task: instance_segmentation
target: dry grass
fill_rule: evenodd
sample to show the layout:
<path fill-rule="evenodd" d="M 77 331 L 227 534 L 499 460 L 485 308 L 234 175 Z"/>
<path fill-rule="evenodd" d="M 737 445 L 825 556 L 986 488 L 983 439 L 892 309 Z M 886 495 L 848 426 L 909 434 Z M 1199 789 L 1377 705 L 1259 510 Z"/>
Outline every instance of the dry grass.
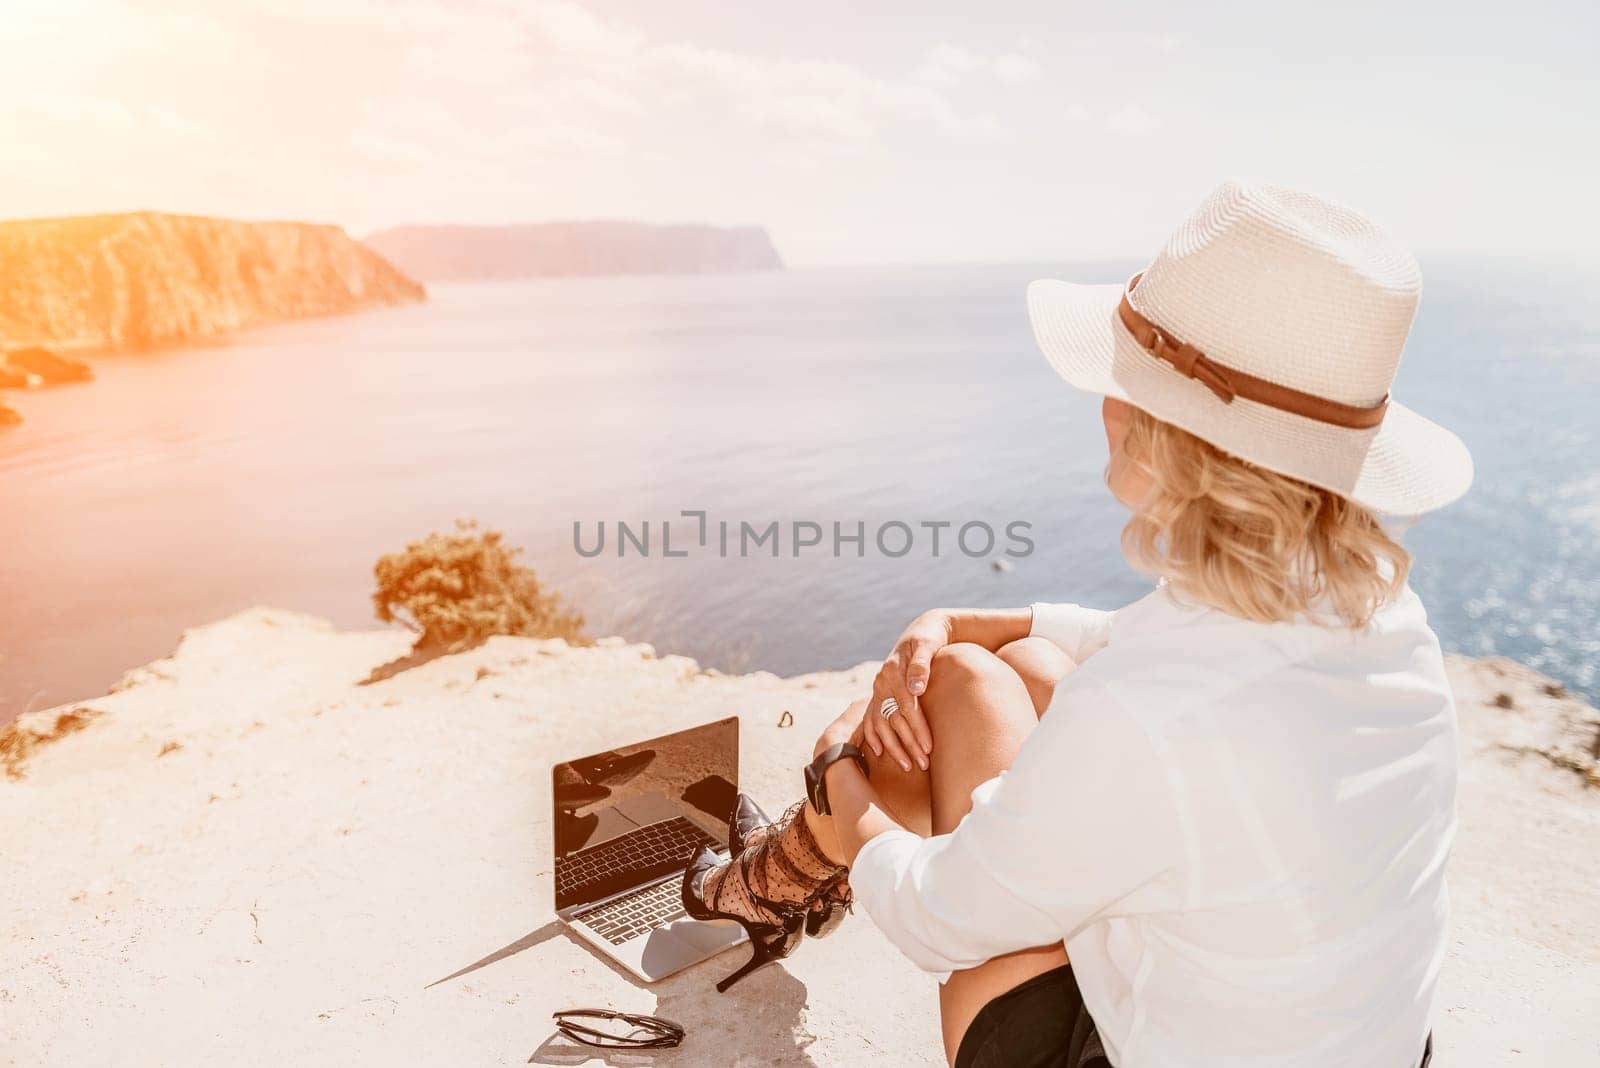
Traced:
<path fill-rule="evenodd" d="M 92 720 L 104 714 L 101 710 L 81 706 L 58 713 L 34 713 L 23 716 L 13 722 L 0 727 L 0 767 L 9 779 L 16 780 L 24 777 L 26 760 L 40 748 L 87 727 Z"/>

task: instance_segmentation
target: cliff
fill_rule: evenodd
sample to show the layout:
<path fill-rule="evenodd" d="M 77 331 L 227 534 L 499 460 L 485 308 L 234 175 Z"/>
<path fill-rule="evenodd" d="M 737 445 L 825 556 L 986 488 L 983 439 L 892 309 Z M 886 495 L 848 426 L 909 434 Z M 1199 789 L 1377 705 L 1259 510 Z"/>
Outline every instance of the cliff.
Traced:
<path fill-rule="evenodd" d="M 186 342 L 269 322 L 421 300 L 425 290 L 337 226 L 287 222 L 257 222 L 142 212 L 123 214 L 0 222 L 0 350 L 33 347 L 80 349 L 135 347 Z"/>
<path fill-rule="evenodd" d="M 552 1039 L 550 1012 L 583 1004 L 654 1013 L 683 1023 L 689 1038 L 656 1065 L 925 1065 L 942 1063 L 934 982 L 911 966 L 862 915 L 721 996 L 712 984 L 743 961 L 741 947 L 650 987 L 636 983 L 569 934 L 552 916 L 549 766 L 557 760 L 737 713 L 742 719 L 741 784 L 774 813 L 799 793 L 801 767 L 821 726 L 870 685 L 872 666 L 783 680 L 765 673 L 729 677 L 615 638 L 584 648 L 508 637 L 362 685 L 375 668 L 409 652 L 405 631 L 341 632 L 311 617 L 259 608 L 188 632 L 173 655 L 132 672 L 106 697 L 25 717 L 1 737 L 0 794 L 6 825 L 0 867 L 0 1064 L 578 1064 L 587 1058 Z M 1600 1042 L 1600 920 L 1592 895 L 1600 880 L 1600 791 L 1591 786 L 1600 715 L 1533 671 L 1507 661 L 1450 660 L 1462 731 L 1461 823 L 1451 870 L 1455 931 L 1436 1002 L 1437 1063 L 1464 1068 L 1589 1065 Z"/>
<path fill-rule="evenodd" d="M 781 269 L 783 264 L 764 227 L 722 228 L 699 225 L 660 226 L 617 221 L 584 221 L 500 226 L 417 225 L 384 230 L 366 238 L 366 243 L 411 275 L 426 281 L 505 279 L 541 276 L 736 272 Z"/>

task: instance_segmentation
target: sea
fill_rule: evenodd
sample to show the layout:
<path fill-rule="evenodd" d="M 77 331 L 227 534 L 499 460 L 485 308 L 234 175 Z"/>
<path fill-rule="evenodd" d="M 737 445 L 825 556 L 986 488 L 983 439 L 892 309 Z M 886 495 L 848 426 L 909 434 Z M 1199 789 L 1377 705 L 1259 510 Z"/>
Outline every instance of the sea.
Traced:
<path fill-rule="evenodd" d="M 270 326 L 204 346 L 94 358 L 95 383 L 4 396 L 26 421 L 0 433 L 0 718 L 100 695 L 127 669 L 170 653 L 186 629 L 261 604 L 316 614 L 346 628 L 376 627 L 371 601 L 377 557 L 464 519 L 504 532 L 542 581 L 585 615 L 590 635 L 619 634 L 727 671 L 808 672 L 883 657 L 906 622 L 932 606 L 1019 606 L 1041 598 L 1115 607 L 1151 589 L 1118 552 L 1123 513 L 1106 492 L 1099 402 L 1060 383 L 1035 350 L 1024 312 L 1024 286 L 1035 277 L 1116 282 L 1140 266 L 1131 260 L 976 266 L 810 269 L 753 274 L 434 284 L 425 304 Z M 1476 458 L 1476 485 L 1458 504 L 1406 525 L 1416 587 L 1447 650 L 1521 659 L 1594 701 L 1600 693 L 1600 267 L 1524 256 L 1425 256 L 1426 293 L 1395 391 L 1405 403 L 1459 431 Z"/>

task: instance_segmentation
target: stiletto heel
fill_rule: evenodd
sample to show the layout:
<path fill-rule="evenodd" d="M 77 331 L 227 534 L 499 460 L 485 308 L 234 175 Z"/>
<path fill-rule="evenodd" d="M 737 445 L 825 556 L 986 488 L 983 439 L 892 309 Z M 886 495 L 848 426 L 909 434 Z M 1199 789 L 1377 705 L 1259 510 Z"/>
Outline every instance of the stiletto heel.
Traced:
<path fill-rule="evenodd" d="M 725 992 L 742 979 L 765 966 L 787 957 L 800 940 L 800 922 L 791 922 L 780 928 L 759 924 L 742 923 L 750 939 L 753 952 L 749 961 L 715 985 L 719 993 Z M 798 916 L 792 920 L 800 921 Z"/>

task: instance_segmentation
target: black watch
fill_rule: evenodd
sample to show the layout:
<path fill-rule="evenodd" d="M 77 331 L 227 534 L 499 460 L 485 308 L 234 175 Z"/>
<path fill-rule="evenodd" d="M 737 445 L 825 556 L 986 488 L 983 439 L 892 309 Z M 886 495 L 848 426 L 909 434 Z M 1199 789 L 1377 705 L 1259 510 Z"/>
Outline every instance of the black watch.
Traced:
<path fill-rule="evenodd" d="M 829 767 L 838 760 L 847 758 L 855 761 L 865 778 L 871 776 L 866 758 L 860 749 L 851 743 L 845 742 L 835 744 L 822 752 L 803 770 L 807 797 L 815 810 L 819 815 L 829 815 L 831 810 L 828 802 L 824 774 Z"/>

